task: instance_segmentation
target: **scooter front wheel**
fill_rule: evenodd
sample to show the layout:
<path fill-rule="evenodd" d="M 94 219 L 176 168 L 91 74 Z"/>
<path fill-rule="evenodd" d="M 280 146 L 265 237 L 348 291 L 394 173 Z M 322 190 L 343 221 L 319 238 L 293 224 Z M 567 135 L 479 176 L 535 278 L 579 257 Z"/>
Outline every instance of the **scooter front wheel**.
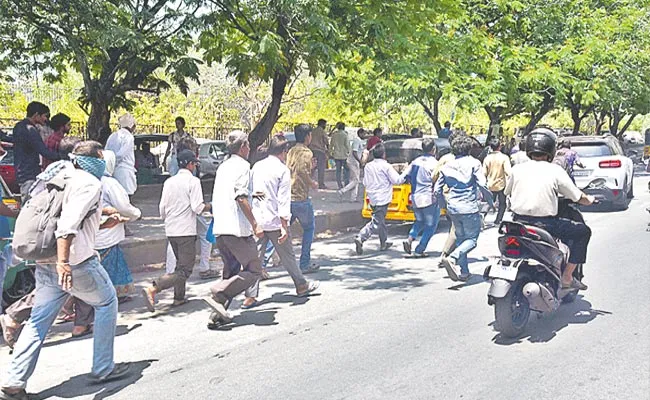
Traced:
<path fill-rule="evenodd" d="M 523 292 L 523 287 L 529 280 L 520 278 L 514 282 L 510 289 L 505 297 L 496 299 L 494 304 L 496 329 L 502 334 L 507 337 L 513 338 L 518 337 L 523 333 L 527 324 L 530 314 L 530 309 L 528 301 Z"/>

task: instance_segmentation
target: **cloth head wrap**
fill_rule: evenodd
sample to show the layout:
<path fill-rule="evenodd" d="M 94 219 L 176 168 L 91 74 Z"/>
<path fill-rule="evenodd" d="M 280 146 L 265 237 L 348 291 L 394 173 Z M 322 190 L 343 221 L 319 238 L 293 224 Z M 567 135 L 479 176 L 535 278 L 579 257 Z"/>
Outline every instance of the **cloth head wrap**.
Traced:
<path fill-rule="evenodd" d="M 118 118 L 118 123 L 121 129 L 122 128 L 128 128 L 130 129 L 134 127 L 136 123 L 135 119 L 130 113 L 126 113 Z"/>
<path fill-rule="evenodd" d="M 103 176 L 106 168 L 106 162 L 102 159 L 94 157 L 79 155 L 73 155 L 73 162 L 77 164 L 81 169 L 89 173 L 99 179 Z"/>

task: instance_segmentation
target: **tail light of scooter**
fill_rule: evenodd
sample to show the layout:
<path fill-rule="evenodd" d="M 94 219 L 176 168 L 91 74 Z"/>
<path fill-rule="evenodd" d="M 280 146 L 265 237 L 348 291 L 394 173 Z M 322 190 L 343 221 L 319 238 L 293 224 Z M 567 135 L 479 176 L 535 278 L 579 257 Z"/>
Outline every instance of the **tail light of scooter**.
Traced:
<path fill-rule="evenodd" d="M 515 237 L 507 237 L 506 240 L 506 247 L 505 252 L 507 256 L 520 256 L 521 252 L 519 248 L 520 246 L 519 240 Z"/>
<path fill-rule="evenodd" d="M 622 162 L 619 160 L 605 160 L 600 162 L 599 163 L 599 168 L 619 168 L 622 166 Z"/>

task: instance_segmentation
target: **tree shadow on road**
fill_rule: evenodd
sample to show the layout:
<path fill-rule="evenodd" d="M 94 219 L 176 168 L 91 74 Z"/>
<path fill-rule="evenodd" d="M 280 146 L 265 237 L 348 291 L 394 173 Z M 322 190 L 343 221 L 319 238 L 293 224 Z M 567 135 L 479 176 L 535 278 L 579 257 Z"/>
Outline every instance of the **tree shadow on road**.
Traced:
<path fill-rule="evenodd" d="M 591 303 L 585 300 L 583 296 L 578 296 L 574 302 L 569 304 L 563 304 L 556 312 L 540 317 L 533 315 L 538 313 L 532 313 L 524 334 L 518 338 L 509 338 L 505 337 L 499 333 L 492 339 L 496 344 L 503 345 L 511 345 L 520 343 L 526 340 L 531 343 L 546 343 L 556 337 L 559 331 L 573 324 L 585 324 L 590 322 L 599 316 L 610 315 L 613 313 L 603 310 L 593 309 Z"/>
<path fill-rule="evenodd" d="M 80 338 L 74 338 L 70 336 L 66 338 L 59 340 L 54 339 L 43 344 L 43 348 L 57 345 L 61 345 L 70 342 L 79 341 L 89 339 L 93 339 L 93 333 L 88 335 Z M 129 326 L 127 325 L 117 325 L 116 328 L 115 337 L 125 335 L 138 328 L 142 326 L 141 322 Z M 70 327 L 67 332 L 71 332 L 71 324 L 66 323 L 58 326 L 70 325 Z"/>
<path fill-rule="evenodd" d="M 128 363 L 130 367 L 128 376 L 120 380 L 103 384 L 93 385 L 88 381 L 89 375 L 87 374 L 77 375 L 54 387 L 45 390 L 35 395 L 37 399 L 62 398 L 75 398 L 81 396 L 94 395 L 93 400 L 101 400 L 112 396 L 141 379 L 143 375 L 143 371 L 158 360 L 152 359 Z"/>

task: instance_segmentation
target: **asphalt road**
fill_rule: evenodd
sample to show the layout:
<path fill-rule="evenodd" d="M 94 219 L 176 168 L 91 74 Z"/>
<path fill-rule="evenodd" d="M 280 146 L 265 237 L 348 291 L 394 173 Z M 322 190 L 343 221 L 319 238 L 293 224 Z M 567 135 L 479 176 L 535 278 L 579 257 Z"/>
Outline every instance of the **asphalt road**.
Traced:
<path fill-rule="evenodd" d="M 493 309 L 486 304 L 487 283 L 479 276 L 460 286 L 446 278 L 443 270 L 437 270 L 435 258 L 415 260 L 402 258 L 399 243 L 406 231 L 404 227 L 391 228 L 395 248 L 387 253 L 377 253 L 377 239 L 369 241 L 364 256 L 354 256 L 351 233 L 315 243 L 313 253 L 324 268 L 314 277 L 322 281 L 320 295 L 305 299 L 294 298 L 291 281 L 286 275 L 263 283 L 260 307 L 239 313 L 231 330 L 209 331 L 205 327 L 208 311 L 196 297 L 182 308 L 170 309 L 171 293 L 162 298 L 156 315 L 147 314 L 139 298 L 120 316 L 115 359 L 133 363 L 130 379 L 103 387 L 86 385 L 86 375 L 90 368 L 92 339 L 72 341 L 63 337 L 70 325 L 58 325 L 43 351 L 28 390 L 40 398 L 133 399 L 471 399 L 650 399 L 650 232 L 645 232 L 650 216 L 644 209 L 650 204 L 646 177 L 636 179 L 636 197 L 626 212 L 590 212 L 585 215 L 594 232 L 584 281 L 591 287 L 572 304 L 563 307 L 554 315 L 531 319 L 525 335 L 517 340 L 502 339 L 493 329 Z M 492 256 L 497 255 L 495 228 L 482 233 L 470 269 L 480 275 Z M 446 236 L 441 229 L 428 248 L 435 256 Z M 194 282 L 188 293 L 195 296 L 206 293 L 209 283 Z M 3 349 L 0 362 L 4 369 L 9 356 Z"/>

